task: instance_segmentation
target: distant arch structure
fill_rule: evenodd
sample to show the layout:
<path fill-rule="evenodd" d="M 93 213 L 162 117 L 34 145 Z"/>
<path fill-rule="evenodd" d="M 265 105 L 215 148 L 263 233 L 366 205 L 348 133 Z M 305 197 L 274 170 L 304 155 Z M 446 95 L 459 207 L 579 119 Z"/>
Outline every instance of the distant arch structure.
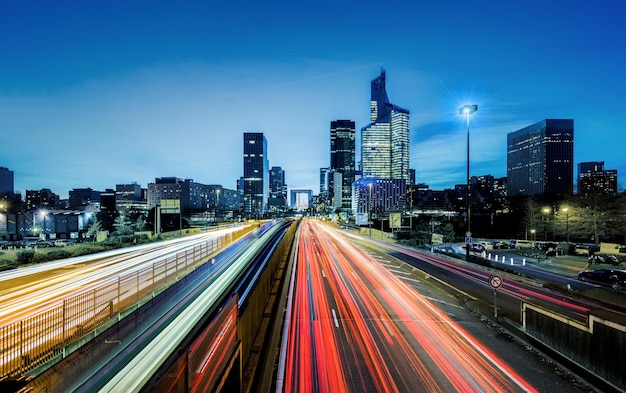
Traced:
<path fill-rule="evenodd" d="M 291 190 L 290 197 L 291 204 L 291 208 L 295 210 L 305 210 L 309 209 L 312 198 L 312 190 L 306 190 L 300 189 L 302 190 Z"/>

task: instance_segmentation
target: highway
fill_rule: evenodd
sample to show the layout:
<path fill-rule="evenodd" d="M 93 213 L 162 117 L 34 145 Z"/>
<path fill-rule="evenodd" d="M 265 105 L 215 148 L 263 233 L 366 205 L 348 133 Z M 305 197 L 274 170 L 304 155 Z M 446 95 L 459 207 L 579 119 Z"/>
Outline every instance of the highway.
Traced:
<path fill-rule="evenodd" d="M 66 351 L 67 347 L 98 328 L 122 318 L 141 304 L 157 295 L 186 275 L 192 272 L 214 254 L 232 241 L 234 232 L 242 230 L 240 225 L 177 239 L 40 264 L 0 273 L 0 377 L 18 377 Z"/>
<path fill-rule="evenodd" d="M 96 254 L 43 263 L 17 269 L 0 272 L 0 326 L 28 318 L 28 317 L 58 305 L 65 299 L 74 295 L 78 292 L 83 292 L 100 285 L 113 277 L 134 272 L 152 265 L 157 260 L 162 260 L 199 245 L 206 244 L 241 229 L 241 226 L 228 228 L 161 242 L 119 249 Z"/>
<path fill-rule="evenodd" d="M 297 256 L 292 290 L 287 312 L 285 344 L 282 350 L 277 390 L 281 392 L 345 392 L 368 391 L 391 392 L 446 392 L 453 391 L 476 392 L 532 392 L 537 390 L 492 350 L 478 340 L 428 297 L 422 295 L 377 260 L 331 227 L 312 220 L 303 220 L 297 238 Z"/>

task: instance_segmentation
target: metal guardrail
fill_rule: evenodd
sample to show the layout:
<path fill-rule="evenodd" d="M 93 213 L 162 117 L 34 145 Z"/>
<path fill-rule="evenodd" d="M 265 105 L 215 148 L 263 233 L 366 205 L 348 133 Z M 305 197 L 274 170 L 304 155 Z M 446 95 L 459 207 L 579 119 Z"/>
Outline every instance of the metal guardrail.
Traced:
<path fill-rule="evenodd" d="M 56 358 L 61 359 L 69 354 L 68 347 L 89 335 L 97 335 L 97 329 L 119 320 L 206 262 L 210 256 L 231 243 L 238 234 L 231 233 L 179 252 L 172 256 L 156 259 L 149 267 L 105 281 L 98 287 L 80 292 L 73 296 L 64 300 L 62 305 L 52 307 L 45 311 L 15 323 L 0 327 L 0 380 L 19 378 Z"/>

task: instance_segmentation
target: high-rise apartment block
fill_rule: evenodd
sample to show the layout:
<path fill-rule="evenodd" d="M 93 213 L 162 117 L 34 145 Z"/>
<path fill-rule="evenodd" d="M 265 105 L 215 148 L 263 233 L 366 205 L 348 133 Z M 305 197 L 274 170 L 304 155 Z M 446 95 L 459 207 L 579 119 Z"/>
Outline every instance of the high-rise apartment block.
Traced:
<path fill-rule="evenodd" d="M 511 133 L 507 135 L 507 184 L 509 197 L 518 195 L 529 196 L 550 195 L 554 196 L 569 195 L 573 193 L 574 173 L 573 163 L 574 141 L 574 119 L 546 119 Z"/>
<path fill-rule="evenodd" d="M 331 121 L 330 134 L 330 172 L 328 188 L 330 200 L 335 208 L 346 209 L 350 209 L 352 202 L 352 184 L 355 179 L 355 122 L 350 120 L 337 120 Z"/>
<path fill-rule="evenodd" d="M 606 170 L 604 167 L 604 162 L 582 162 L 578 164 L 578 195 L 587 196 L 599 193 L 610 195 L 615 195 L 617 192 L 617 170 Z"/>
<path fill-rule="evenodd" d="M 263 133 L 244 133 L 243 159 L 244 167 L 244 182 L 243 186 L 244 208 L 244 213 L 256 215 L 261 215 L 268 211 L 267 206 L 269 195 L 269 163 L 267 155 L 267 141 Z"/>
<path fill-rule="evenodd" d="M 383 179 L 402 179 L 409 182 L 410 178 L 409 169 L 409 111 L 390 103 L 386 90 L 386 72 L 381 69 L 381 75 L 371 82 L 370 124 L 362 128 L 361 143 L 362 172 L 364 177 L 371 177 Z"/>

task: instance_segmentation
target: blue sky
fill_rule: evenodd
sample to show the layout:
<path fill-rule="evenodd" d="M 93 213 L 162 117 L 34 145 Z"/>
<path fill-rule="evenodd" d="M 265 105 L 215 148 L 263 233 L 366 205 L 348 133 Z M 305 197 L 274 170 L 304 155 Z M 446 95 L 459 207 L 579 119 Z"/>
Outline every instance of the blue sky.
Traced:
<path fill-rule="evenodd" d="M 573 118 L 575 123 L 575 162 L 604 160 L 606 169 L 618 169 L 622 189 L 626 183 L 623 126 L 626 122 L 626 49 L 625 5 L 620 1 L 427 1 L 205 1 L 111 1 L 104 2 L 46 1 L 4 1 L 0 3 L 0 164 L 15 172 L 15 191 L 48 188 L 65 198 L 72 188 L 112 189 L 117 184 L 136 182 L 145 187 L 157 177 L 172 176 L 233 188 L 243 172 L 243 132 L 265 132 L 270 165 L 284 167 L 289 188 L 318 190 L 319 168 L 329 165 L 329 125 L 333 119 L 354 119 L 358 130 L 368 123 L 370 83 L 385 67 L 390 101 L 411 111 L 411 167 L 417 170 L 417 180 L 439 190 L 465 182 L 465 119 L 458 114 L 458 107 L 469 102 L 480 105 L 471 122 L 471 175 L 506 176 L 506 134 L 545 118 Z"/>

